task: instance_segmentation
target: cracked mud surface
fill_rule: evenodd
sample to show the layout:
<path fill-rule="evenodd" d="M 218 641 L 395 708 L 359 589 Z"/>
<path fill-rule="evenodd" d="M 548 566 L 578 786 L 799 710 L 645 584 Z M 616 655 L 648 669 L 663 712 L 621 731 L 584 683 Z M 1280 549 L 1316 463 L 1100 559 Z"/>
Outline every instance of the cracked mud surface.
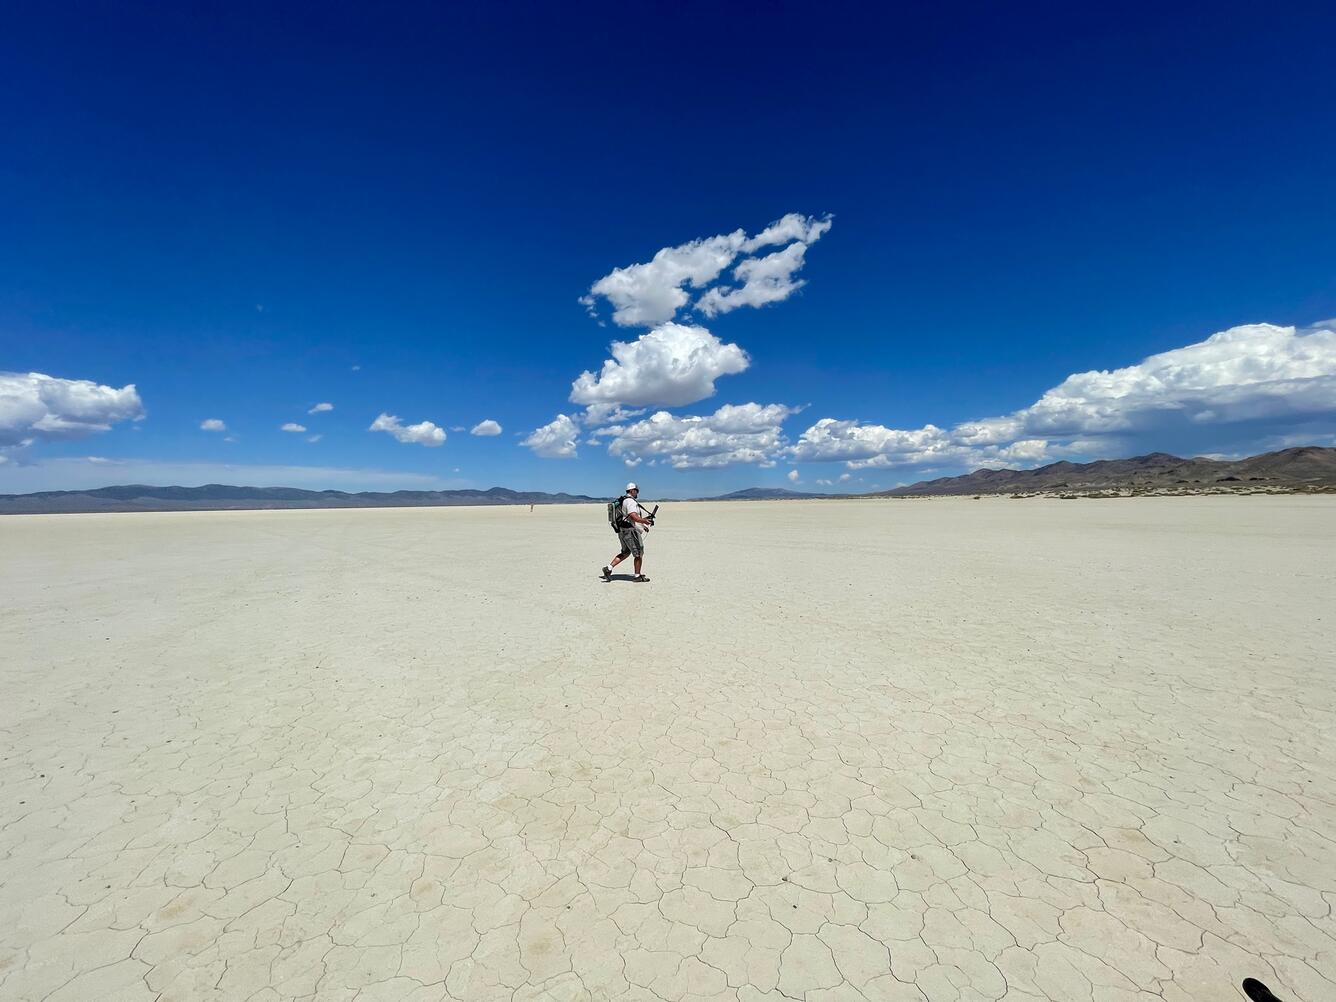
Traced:
<path fill-rule="evenodd" d="M 1289 1002 L 1336 999 L 1336 504 L 1326 498 L 1206 498 L 1169 500 L 668 505 L 648 544 L 649 585 L 599 581 L 597 571 L 616 546 L 598 507 L 222 513 L 32 517 L 0 519 L 0 791 L 0 998 L 35 1002 L 568 1000 L 1013 1000 L 1210 1002 L 1238 998 L 1241 979 L 1258 976 Z"/>

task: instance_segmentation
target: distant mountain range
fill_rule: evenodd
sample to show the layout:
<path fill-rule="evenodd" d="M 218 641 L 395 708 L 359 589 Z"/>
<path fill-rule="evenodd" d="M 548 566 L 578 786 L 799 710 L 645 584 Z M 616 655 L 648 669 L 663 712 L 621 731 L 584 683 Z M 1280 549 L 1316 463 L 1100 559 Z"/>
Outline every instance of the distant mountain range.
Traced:
<path fill-rule="evenodd" d="M 161 487 L 142 485 L 115 486 L 81 491 L 54 491 L 17 495 L 0 495 L 0 514 L 155 511 L 336 508 L 546 504 L 594 502 L 602 499 L 563 493 L 527 492 L 498 487 L 482 490 L 367 492 L 315 491 L 293 488 L 264 488 L 210 484 L 200 487 Z"/>
<path fill-rule="evenodd" d="M 1007 494 L 1098 494 L 1193 493 L 1231 491 L 1326 491 L 1336 489 L 1336 448 L 1298 447 L 1237 460 L 1185 459 L 1164 453 L 1081 464 L 1064 461 L 1029 470 L 977 470 L 967 475 L 924 481 L 872 496 L 895 497 Z"/>
<path fill-rule="evenodd" d="M 805 493 L 782 488 L 754 487 L 703 500 L 770 500 L 840 498 L 893 498 L 1000 494 L 1045 495 L 1162 494 L 1237 492 L 1299 492 L 1336 490 L 1336 448 L 1298 447 L 1237 460 L 1185 459 L 1161 452 L 1122 460 L 1107 460 L 1081 464 L 1063 461 L 1030 470 L 980 469 L 966 475 L 930 480 L 871 494 Z"/>
<path fill-rule="evenodd" d="M 783 488 L 761 487 L 752 487 L 716 497 L 695 499 L 700 500 L 726 501 L 737 500 L 768 500 L 813 499 L 835 496 L 831 495 L 799 492 Z"/>
<path fill-rule="evenodd" d="M 811 499 L 843 497 L 888 498 L 1004 494 L 1078 496 L 1237 492 L 1291 492 L 1336 491 L 1336 448 L 1301 447 L 1235 460 L 1185 459 L 1162 453 L 1082 464 L 1060 462 L 1029 470 L 978 470 L 966 475 L 932 480 L 869 495 L 804 493 L 782 488 L 754 487 L 703 500 L 725 501 Z M 18 495 L 0 495 L 0 514 L 212 510 L 401 507 L 592 503 L 608 499 L 562 493 L 516 491 L 500 487 L 478 490 L 370 492 L 314 491 L 292 488 L 265 488 L 219 485 L 196 487 L 165 487 L 126 485 L 79 491 L 52 491 Z"/>

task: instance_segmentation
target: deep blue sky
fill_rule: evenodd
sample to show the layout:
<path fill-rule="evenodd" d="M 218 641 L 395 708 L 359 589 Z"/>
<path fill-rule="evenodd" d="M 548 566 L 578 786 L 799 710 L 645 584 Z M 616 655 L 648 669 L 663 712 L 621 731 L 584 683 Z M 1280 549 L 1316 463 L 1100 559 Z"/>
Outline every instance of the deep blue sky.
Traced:
<path fill-rule="evenodd" d="M 517 438 L 564 412 L 572 378 L 606 359 L 608 341 L 642 333 L 594 323 L 576 301 L 597 278 L 672 245 L 741 228 L 752 234 L 785 213 L 834 214 L 834 228 L 808 250 L 804 288 L 785 302 L 717 317 L 708 328 L 751 354 L 751 369 L 719 380 L 717 396 L 673 411 L 706 415 L 723 403 L 810 404 L 784 426 L 791 441 L 816 418 L 835 417 L 910 429 L 1011 413 L 1075 372 L 1124 366 L 1244 323 L 1306 326 L 1336 315 L 1336 77 L 1330 65 L 1336 18 L 1331 5 L 1053 6 L 875 5 L 339 5 L 9 5 L 0 23 L 0 369 L 137 387 L 148 417 L 78 440 L 36 442 L 7 467 L 92 455 L 157 463 L 297 466 L 415 473 L 459 484 L 613 493 L 628 474 L 602 447 L 581 445 L 578 460 L 538 459 Z M 686 494 L 839 475 L 842 465 L 781 463 L 704 471 L 636 470 L 649 496 Z M 449 428 L 495 418 L 506 431 L 493 439 L 455 433 L 434 449 L 365 430 L 380 411 Z M 0 490 L 66 485 L 67 468 L 0 480 Z M 918 469 L 866 471 L 867 485 L 919 479 Z M 317 444 L 276 429 L 288 420 L 325 435 Z M 207 417 L 224 418 L 238 442 L 198 429 Z M 308 418 L 306 408 L 325 399 L 336 410 Z"/>

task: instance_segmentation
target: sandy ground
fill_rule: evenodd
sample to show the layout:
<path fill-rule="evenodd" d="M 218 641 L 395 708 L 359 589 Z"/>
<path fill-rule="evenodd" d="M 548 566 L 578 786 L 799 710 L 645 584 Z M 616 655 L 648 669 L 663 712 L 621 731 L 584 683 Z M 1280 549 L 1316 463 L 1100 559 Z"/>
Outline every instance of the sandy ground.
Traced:
<path fill-rule="evenodd" d="M 1121 501 L 940 501 L 668 505 L 648 545 L 649 586 L 596 578 L 614 543 L 598 507 L 45 516 L 0 518 L 0 998 L 13 1001 L 575 999 L 1230 1000 L 1245 976 L 1261 977 L 1287 1002 L 1330 1002 L 1336 991 L 1336 498 L 1200 498 Z"/>

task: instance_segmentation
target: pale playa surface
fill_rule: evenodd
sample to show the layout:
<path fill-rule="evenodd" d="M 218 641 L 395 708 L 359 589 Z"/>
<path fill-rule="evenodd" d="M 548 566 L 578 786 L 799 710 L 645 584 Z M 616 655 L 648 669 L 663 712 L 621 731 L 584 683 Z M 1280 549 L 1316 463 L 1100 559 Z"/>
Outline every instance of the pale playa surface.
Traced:
<path fill-rule="evenodd" d="M 669 505 L 648 544 L 649 585 L 603 584 L 595 575 L 615 547 L 600 507 L 156 514 L 0 518 L 0 741 L 0 997 L 9 1000 L 100 1000 L 878 999 L 1229 1000 L 1244 976 L 1259 976 L 1289 1002 L 1336 999 L 1336 571 L 1336 498 L 1201 498 L 1122 501 L 942 501 Z"/>

